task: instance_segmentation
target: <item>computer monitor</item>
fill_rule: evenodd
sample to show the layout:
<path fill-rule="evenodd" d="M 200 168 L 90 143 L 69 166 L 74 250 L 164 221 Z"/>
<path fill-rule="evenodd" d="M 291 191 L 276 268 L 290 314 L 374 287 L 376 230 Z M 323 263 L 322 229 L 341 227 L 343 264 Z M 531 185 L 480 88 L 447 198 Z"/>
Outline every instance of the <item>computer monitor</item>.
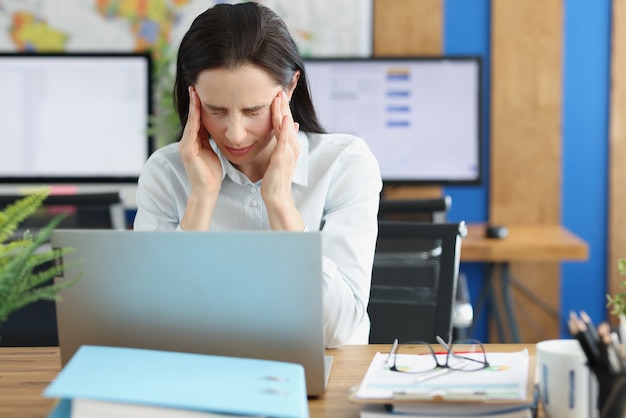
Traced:
<path fill-rule="evenodd" d="M 152 144 L 148 129 L 148 120 L 151 108 L 151 60 L 149 54 L 137 53 L 41 54 L 1 53 L 0 58 L 0 176 L 0 183 L 109 183 L 136 182 L 142 167 L 152 151 Z"/>
<path fill-rule="evenodd" d="M 363 138 L 377 157 L 384 183 L 441 184 L 480 184 L 482 167 L 481 158 L 481 58 L 472 56 L 465 57 L 342 58 L 310 59 L 305 60 L 305 69 L 315 107 L 321 122 L 328 131 L 354 134 Z"/>

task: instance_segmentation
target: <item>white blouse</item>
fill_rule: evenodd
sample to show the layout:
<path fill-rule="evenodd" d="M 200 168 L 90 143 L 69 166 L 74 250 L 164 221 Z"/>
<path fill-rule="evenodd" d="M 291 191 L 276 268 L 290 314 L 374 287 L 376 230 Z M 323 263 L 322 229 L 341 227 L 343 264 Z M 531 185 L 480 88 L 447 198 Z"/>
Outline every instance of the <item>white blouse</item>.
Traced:
<path fill-rule="evenodd" d="M 320 134 L 299 132 L 298 136 L 300 147 L 300 153 L 292 184 L 293 200 L 308 230 L 322 230 L 323 293 L 325 336 L 325 345 L 330 348 L 345 344 L 367 344 L 369 335 L 369 318 L 367 314 L 372 268 L 377 232 L 377 215 L 382 182 L 377 161 L 363 140 L 355 136 L 343 134 Z M 174 143 L 155 151 L 146 164 L 140 176 L 136 198 L 138 209 L 134 223 L 134 230 L 178 230 L 191 189 L 178 149 L 178 144 Z M 253 183 L 227 160 L 213 144 L 222 164 L 223 181 L 211 224 L 212 231 L 237 230 L 270 230 L 266 209 L 260 194 L 260 183 Z"/>

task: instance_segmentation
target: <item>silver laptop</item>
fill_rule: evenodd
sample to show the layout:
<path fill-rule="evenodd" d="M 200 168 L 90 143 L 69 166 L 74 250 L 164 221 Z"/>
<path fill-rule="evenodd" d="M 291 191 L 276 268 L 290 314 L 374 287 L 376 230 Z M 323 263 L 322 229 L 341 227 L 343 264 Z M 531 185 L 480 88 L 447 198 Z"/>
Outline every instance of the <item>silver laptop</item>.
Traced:
<path fill-rule="evenodd" d="M 63 366 L 82 344 L 122 346 L 277 360 L 298 363 L 304 366 L 309 397 L 321 395 L 325 390 L 332 358 L 324 355 L 323 317 L 322 310 L 321 236 L 319 232 L 304 233 L 260 231 L 214 232 L 152 232 L 101 230 L 56 230 L 51 235 L 52 247 L 72 247 L 76 251 L 64 257 L 63 264 L 79 260 L 81 266 L 66 270 L 66 277 L 81 271 L 85 274 L 77 284 L 63 291 L 62 300 L 56 304 L 61 359 Z"/>

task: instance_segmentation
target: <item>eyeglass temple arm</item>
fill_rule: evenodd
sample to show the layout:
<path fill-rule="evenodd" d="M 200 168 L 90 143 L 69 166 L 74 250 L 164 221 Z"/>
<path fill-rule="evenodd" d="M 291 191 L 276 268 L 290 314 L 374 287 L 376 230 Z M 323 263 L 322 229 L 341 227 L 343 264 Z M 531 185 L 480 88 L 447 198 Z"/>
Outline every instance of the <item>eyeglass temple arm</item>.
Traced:
<path fill-rule="evenodd" d="M 475 361 L 475 360 L 461 356 L 458 355 L 452 351 L 450 347 L 440 336 L 436 336 L 436 338 L 439 344 L 443 346 L 448 353 L 453 357 L 466 360 L 470 360 Z"/>
<path fill-rule="evenodd" d="M 460 356 L 451 351 L 449 346 L 440 336 L 436 336 L 436 338 L 439 344 L 440 344 L 454 357 L 460 358 L 466 360 L 470 360 L 475 362 L 479 362 L 479 361 L 468 357 L 462 356 Z M 488 367 L 489 363 L 485 361 L 485 363 Z"/>
<path fill-rule="evenodd" d="M 395 353 L 397 349 L 398 343 L 399 343 L 398 339 L 395 339 L 393 344 L 387 357 L 386 362 L 387 363 L 388 363 L 390 359 Z"/>
<path fill-rule="evenodd" d="M 449 345 L 439 336 L 436 336 L 436 341 L 437 339 L 438 343 L 444 347 L 446 351 L 449 351 L 450 349 Z"/>

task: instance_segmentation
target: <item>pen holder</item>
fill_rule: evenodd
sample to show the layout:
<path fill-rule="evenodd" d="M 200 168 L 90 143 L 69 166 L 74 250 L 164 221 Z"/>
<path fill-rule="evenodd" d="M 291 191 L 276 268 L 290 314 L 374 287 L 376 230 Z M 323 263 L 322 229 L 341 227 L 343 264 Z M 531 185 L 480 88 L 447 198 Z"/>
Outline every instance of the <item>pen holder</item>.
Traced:
<path fill-rule="evenodd" d="M 597 378 L 598 384 L 598 393 L 597 406 L 599 413 L 599 418 L 626 418 L 626 373 L 620 373 L 618 374 L 612 373 L 607 370 L 590 367 L 590 370 L 594 373 Z"/>

